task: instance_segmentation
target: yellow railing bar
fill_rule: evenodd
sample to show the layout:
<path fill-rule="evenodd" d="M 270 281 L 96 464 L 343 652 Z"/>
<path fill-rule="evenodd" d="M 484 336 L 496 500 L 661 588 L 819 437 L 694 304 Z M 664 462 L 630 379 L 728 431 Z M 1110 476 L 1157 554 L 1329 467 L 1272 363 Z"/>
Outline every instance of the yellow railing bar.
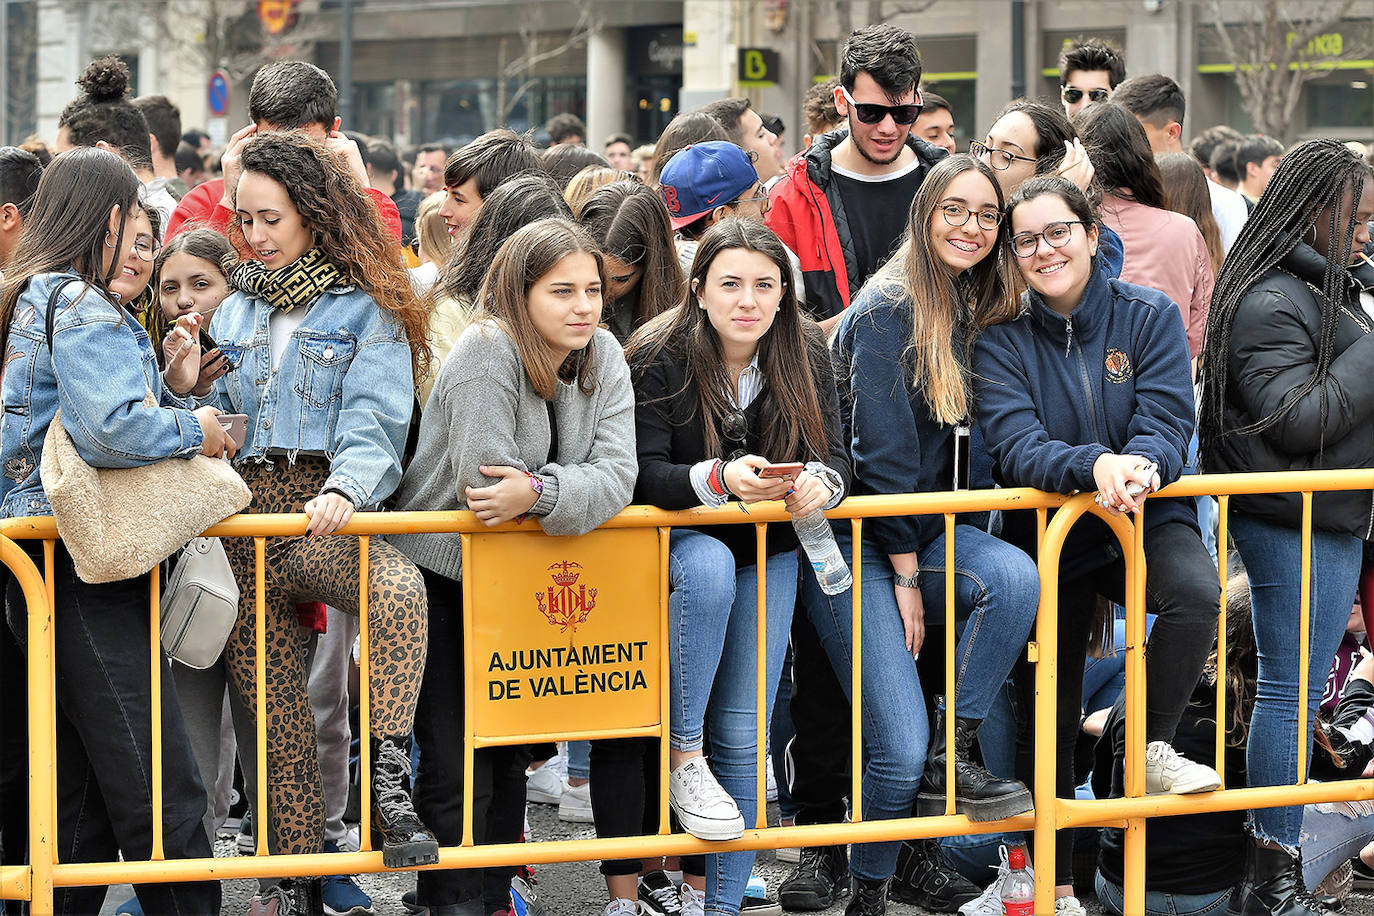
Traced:
<path fill-rule="evenodd" d="M 1298 719 L 1296 736 L 1297 756 L 1296 784 L 1300 786 L 1307 782 L 1307 747 L 1311 732 L 1308 721 L 1310 650 L 1311 569 L 1312 533 L 1312 492 L 1303 492 L 1302 498 L 1300 605 L 1298 650 Z"/>
<path fill-rule="evenodd" d="M 460 538 L 462 589 L 462 621 L 464 656 L 468 655 L 473 645 L 473 598 L 470 575 L 472 567 L 471 557 L 472 543 L 471 535 L 464 533 Z M 464 750 L 462 847 L 474 847 L 473 803 L 475 780 L 474 774 L 476 741 L 466 741 Z M 465 730 L 470 734 L 474 726 L 476 681 L 475 665 L 465 658 L 464 665 L 464 694 L 463 698 Z"/>
<path fill-rule="evenodd" d="M 256 622 L 255 631 L 256 735 L 257 805 L 253 816 L 261 823 L 254 823 L 256 857 L 266 855 L 268 851 L 267 837 L 273 828 L 268 805 L 266 719 L 266 687 L 265 624 L 266 605 L 265 596 L 265 537 L 254 537 L 255 561 L 255 596 Z"/>
<path fill-rule="evenodd" d="M 1226 712 L 1227 690 L 1227 629 L 1229 590 L 1229 572 L 1228 527 L 1229 495 L 1218 497 L 1218 513 L 1217 555 L 1220 593 L 1218 623 L 1216 675 L 1216 704 L 1217 714 L 1215 734 L 1216 771 L 1221 778 L 1222 788 L 1226 789 L 1225 749 L 1228 717 Z"/>
<path fill-rule="evenodd" d="M 862 616 L 862 582 L 863 520 L 854 517 L 851 521 L 852 540 L 851 587 L 851 734 L 851 794 L 850 799 L 851 821 L 856 823 L 863 822 L 863 798 L 862 787 L 863 765 L 862 712 L 863 631 Z"/>
<path fill-rule="evenodd" d="M 765 757 L 768 731 L 767 714 L 767 629 L 766 595 L 767 591 L 766 574 L 768 557 L 766 548 L 767 524 L 756 522 L 756 651 L 755 664 L 756 686 L 756 720 L 755 777 L 756 787 L 755 826 L 760 829 L 767 829 L 767 814 Z M 798 549 L 799 557 L 805 557 L 805 550 Z"/>
<path fill-rule="evenodd" d="M 371 851 L 371 822 L 372 816 L 371 793 L 371 699 L 370 683 L 369 568 L 370 556 L 368 536 L 360 536 L 359 541 L 359 590 L 358 613 L 359 625 L 359 719 L 360 741 L 359 772 L 360 796 L 360 822 L 359 833 L 360 851 Z"/>
<path fill-rule="evenodd" d="M 623 728 L 573 732 L 566 731 L 552 732 L 537 732 L 515 735 L 489 736 L 471 736 L 475 746 L 479 748 L 508 746 L 559 741 L 592 740 L 603 740 L 642 737 L 654 737 L 667 734 L 667 726 L 651 725 Z"/>
<path fill-rule="evenodd" d="M 150 585 L 150 619 L 149 634 L 151 754 L 152 839 L 150 859 L 161 861 L 164 857 L 163 830 L 162 715 L 162 695 L 161 691 L 163 663 L 160 634 L 160 567 L 156 567 L 149 573 Z"/>
<path fill-rule="evenodd" d="M 670 590 L 670 547 L 671 527 L 659 527 L 659 607 L 665 611 L 660 614 L 659 630 L 660 642 L 660 731 L 667 739 L 660 741 L 659 756 L 659 772 L 664 775 L 670 772 L 671 717 L 670 700 L 669 617 L 667 612 Z M 659 835 L 669 835 L 671 828 L 669 798 L 669 780 L 665 778 L 659 780 Z M 645 804 L 650 804 L 646 797 Z"/>
<path fill-rule="evenodd" d="M 32 864 L 22 883 L 9 877 L 13 869 L 0 870 L 8 878 L 0 888 L 1 897 L 33 900 L 30 912 L 37 916 L 52 916 L 53 869 L 56 862 L 57 836 L 55 765 L 55 723 L 54 636 L 52 624 L 52 543 L 44 545 L 47 579 L 41 578 L 34 563 L 18 544 L 0 535 L 0 561 L 8 568 L 23 591 L 27 607 L 27 683 L 30 715 L 28 721 L 29 761 L 29 851 Z M 22 896 L 13 893 L 22 888 Z"/>
<path fill-rule="evenodd" d="M 946 796 L 944 812 L 948 816 L 955 813 L 955 758 L 954 740 L 956 677 L 956 653 L 955 550 L 955 516 L 949 512 L 943 516 L 945 540 L 944 575 L 945 589 L 944 626 L 945 676 L 944 699 L 946 715 L 944 720 L 946 757 L 945 766 L 945 780 Z"/>

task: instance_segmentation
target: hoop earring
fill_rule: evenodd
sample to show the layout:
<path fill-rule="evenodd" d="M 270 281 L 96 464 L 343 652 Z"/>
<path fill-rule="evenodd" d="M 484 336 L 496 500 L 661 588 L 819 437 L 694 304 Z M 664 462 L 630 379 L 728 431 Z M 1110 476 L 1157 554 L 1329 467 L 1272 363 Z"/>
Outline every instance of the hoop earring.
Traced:
<path fill-rule="evenodd" d="M 118 245 L 114 244 L 110 244 L 111 233 L 107 230 L 104 242 L 105 247 L 112 249 L 116 249 Z"/>

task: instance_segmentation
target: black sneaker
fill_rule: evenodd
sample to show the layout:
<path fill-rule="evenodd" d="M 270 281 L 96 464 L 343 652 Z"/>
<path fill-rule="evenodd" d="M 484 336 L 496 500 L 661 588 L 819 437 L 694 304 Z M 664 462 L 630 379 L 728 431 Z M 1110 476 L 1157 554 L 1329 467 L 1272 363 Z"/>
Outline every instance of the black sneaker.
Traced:
<path fill-rule="evenodd" d="M 740 908 L 740 916 L 781 916 L 782 909 L 779 903 L 767 896 L 766 884 L 763 878 L 757 875 L 751 875 L 747 884 Z"/>
<path fill-rule="evenodd" d="M 642 875 L 638 880 L 638 898 L 645 916 L 680 916 L 682 909 L 681 896 L 678 889 L 663 871 L 657 870 Z"/>
<path fill-rule="evenodd" d="M 818 911 L 828 909 L 838 899 L 847 895 L 850 890 L 850 875 L 845 846 L 806 847 L 801 850 L 799 862 L 779 887 L 779 898 L 782 908 L 789 911 Z"/>
<path fill-rule="evenodd" d="M 948 863 L 938 842 L 932 839 L 904 841 L 899 850 L 895 873 L 888 893 L 894 901 L 919 907 L 937 913 L 957 913 L 960 906 L 977 898 L 982 892 Z"/>
<path fill-rule="evenodd" d="M 846 907 L 845 916 L 885 916 L 891 878 L 878 880 L 873 880 L 854 878 L 853 883 L 852 895 Z"/>

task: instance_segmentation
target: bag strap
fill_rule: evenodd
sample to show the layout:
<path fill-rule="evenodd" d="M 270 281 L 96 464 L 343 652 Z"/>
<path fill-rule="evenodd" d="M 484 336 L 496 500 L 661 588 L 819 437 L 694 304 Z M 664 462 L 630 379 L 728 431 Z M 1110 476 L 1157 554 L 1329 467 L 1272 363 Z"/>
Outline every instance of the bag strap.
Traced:
<path fill-rule="evenodd" d="M 45 329 L 46 341 L 52 358 L 53 350 L 55 315 L 55 310 L 58 297 L 70 282 L 77 282 L 78 278 L 70 277 L 56 285 L 50 295 L 47 305 L 45 320 Z M 54 375 L 56 370 L 54 362 Z"/>

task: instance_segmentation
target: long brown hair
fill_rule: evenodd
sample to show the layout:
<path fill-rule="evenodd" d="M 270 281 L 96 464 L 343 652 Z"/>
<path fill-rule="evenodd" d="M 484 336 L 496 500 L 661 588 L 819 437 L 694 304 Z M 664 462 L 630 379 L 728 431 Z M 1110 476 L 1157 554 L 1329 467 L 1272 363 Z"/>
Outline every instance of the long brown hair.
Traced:
<path fill-rule="evenodd" d="M 383 226 L 377 206 L 345 164 L 325 146 L 298 133 L 267 133 L 254 136 L 243 148 L 241 158 L 242 171 L 262 174 L 281 185 L 328 259 L 355 284 L 369 295 L 383 312 L 404 328 L 411 353 L 412 371 L 417 383 L 424 376 L 430 357 L 428 343 L 429 313 L 415 297 L 398 245 Z M 237 212 L 230 224 L 230 239 L 237 251 L 250 251 Z"/>
<path fill-rule="evenodd" d="M 5 280 L 0 305 L 0 352 L 8 352 L 9 331 L 19 298 L 32 278 L 41 274 L 72 270 L 85 282 L 81 293 L 94 286 L 107 300 L 112 298 L 107 285 L 122 268 L 122 262 L 115 260 L 108 271 L 101 271 L 111 210 L 117 205 L 123 218 L 114 240 L 114 251 L 124 250 L 124 224 L 138 205 L 139 182 L 129 165 L 113 153 L 92 146 L 67 151 L 44 169 Z"/>
<path fill-rule="evenodd" d="M 827 438 L 812 367 L 814 361 L 830 359 L 819 327 L 802 316 L 791 281 L 791 268 L 785 247 L 773 232 L 757 221 L 729 217 L 712 226 L 701 237 L 691 269 L 685 301 L 646 324 L 632 336 L 625 349 L 634 371 L 640 372 L 664 349 L 686 362 L 684 391 L 694 385 L 708 454 L 722 454 L 717 426 L 732 409 L 728 395 L 731 384 L 719 337 L 691 287 L 704 285 L 712 262 L 723 250 L 740 249 L 757 252 L 769 258 L 778 268 L 783 293 L 771 327 L 759 341 L 758 363 L 766 381 L 766 391 L 776 409 L 764 412 L 760 449 L 773 460 L 791 460 L 804 450 L 807 459 L 823 460 L 828 454 Z"/>
<path fill-rule="evenodd" d="M 583 392 L 590 393 L 594 388 L 594 348 L 590 344 L 569 354 L 560 364 L 533 324 L 527 309 L 528 294 L 534 285 L 568 255 L 581 252 L 593 256 L 604 287 L 604 268 L 600 252 L 587 232 L 571 220 L 560 218 L 544 218 L 528 224 L 511 235 L 499 249 L 477 296 L 473 322 L 491 318 L 514 340 L 526 373 L 536 391 L 546 402 L 554 397 L 557 381 L 576 382 Z"/>
<path fill-rule="evenodd" d="M 1160 154 L 1155 157 L 1161 176 L 1169 209 L 1189 217 L 1196 223 L 1205 241 L 1214 274 L 1220 270 L 1224 255 L 1220 232 L 1211 207 L 1211 198 L 1206 177 L 1197 161 L 1190 154 L 1176 152 Z"/>
<path fill-rule="evenodd" d="M 577 214 L 578 221 L 597 242 L 603 253 L 631 266 L 643 267 L 643 275 L 624 301 L 606 304 L 616 309 L 630 309 L 632 330 L 674 306 L 682 299 L 684 281 L 673 238 L 670 215 L 662 196 L 636 180 L 626 180 L 608 184 L 596 190 L 582 204 Z"/>
<path fill-rule="evenodd" d="M 993 248 L 983 260 L 959 276 L 953 276 L 937 257 L 931 244 L 929 226 L 951 182 L 960 175 L 972 171 L 985 177 L 994 190 L 1000 210 L 1006 204 L 992 168 L 976 158 L 961 154 L 943 159 L 925 178 L 912 202 L 902 243 L 888 263 L 870 281 L 881 291 L 897 294 L 912 304 L 912 334 L 909 347 L 914 365 L 912 384 L 923 393 L 934 417 L 944 425 L 955 425 L 971 415 L 970 357 L 978 330 L 1013 319 L 1017 313 L 1011 270 L 1005 239 L 1010 220 L 1003 218 Z M 955 343 L 963 329 L 962 352 L 956 352 Z"/>

